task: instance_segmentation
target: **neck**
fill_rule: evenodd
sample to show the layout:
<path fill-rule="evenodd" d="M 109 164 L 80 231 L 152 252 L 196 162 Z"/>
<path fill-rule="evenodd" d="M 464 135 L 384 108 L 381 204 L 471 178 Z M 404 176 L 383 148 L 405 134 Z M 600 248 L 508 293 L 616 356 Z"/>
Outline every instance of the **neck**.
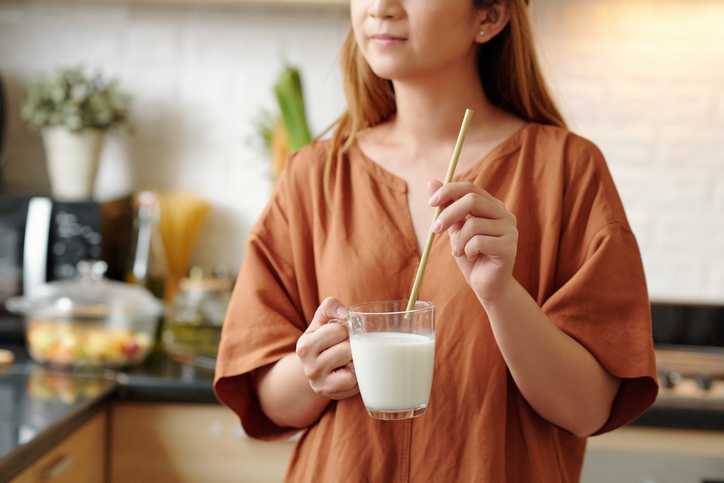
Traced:
<path fill-rule="evenodd" d="M 394 80 L 397 113 L 391 123 L 395 138 L 403 142 L 408 146 L 417 146 L 423 149 L 426 144 L 443 142 L 449 144 L 456 140 L 466 107 L 475 111 L 470 131 L 482 133 L 505 115 L 488 100 L 482 88 L 474 62 L 471 60 L 446 67 L 433 74 L 427 73 L 423 76 Z"/>

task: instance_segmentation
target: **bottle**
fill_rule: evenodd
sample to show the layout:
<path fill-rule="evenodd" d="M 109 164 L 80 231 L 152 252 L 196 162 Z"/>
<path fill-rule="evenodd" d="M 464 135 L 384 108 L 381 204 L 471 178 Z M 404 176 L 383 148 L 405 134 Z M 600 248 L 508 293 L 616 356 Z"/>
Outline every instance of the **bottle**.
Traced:
<path fill-rule="evenodd" d="M 160 218 L 160 203 L 155 193 L 149 191 L 139 192 L 136 198 L 136 216 L 134 226 L 135 237 L 132 251 L 132 255 L 126 279 L 130 283 L 141 285 L 147 289 L 158 298 L 163 298 L 165 274 L 165 256 L 158 226 Z"/>

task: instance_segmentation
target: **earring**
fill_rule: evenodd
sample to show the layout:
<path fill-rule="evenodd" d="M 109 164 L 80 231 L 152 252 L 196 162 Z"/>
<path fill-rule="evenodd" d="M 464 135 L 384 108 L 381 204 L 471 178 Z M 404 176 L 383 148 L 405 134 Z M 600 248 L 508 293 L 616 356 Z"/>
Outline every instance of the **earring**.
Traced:
<path fill-rule="evenodd" d="M 480 32 L 479 30 L 479 35 L 480 37 L 484 37 L 485 35 L 485 31 L 481 28 Z"/>

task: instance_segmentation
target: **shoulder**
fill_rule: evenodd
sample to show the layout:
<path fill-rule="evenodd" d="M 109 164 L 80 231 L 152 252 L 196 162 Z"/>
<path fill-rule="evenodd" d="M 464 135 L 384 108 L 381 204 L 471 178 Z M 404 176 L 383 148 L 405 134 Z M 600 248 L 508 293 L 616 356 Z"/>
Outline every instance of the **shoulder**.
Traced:
<path fill-rule="evenodd" d="M 331 146 L 331 140 L 317 140 L 301 148 L 290 156 L 284 169 L 278 180 L 274 195 L 283 199 L 285 204 L 291 209 L 303 205 L 309 204 L 313 198 L 319 194 L 323 187 L 324 172 L 328 157 L 328 152 Z"/>
<path fill-rule="evenodd" d="M 331 140 L 316 140 L 315 141 L 303 147 L 290 156 L 281 178 L 289 188 L 303 189 L 312 187 L 321 182 L 328 156 Z"/>
<path fill-rule="evenodd" d="M 299 224 L 303 225 L 313 211 L 314 199 L 321 188 L 321 182 L 328 145 L 328 141 L 315 141 L 290 155 L 284 168 L 275 185 L 269 201 L 261 213 L 251 233 L 264 237 L 271 234 L 278 233 L 288 230 L 291 225 Z"/>
<path fill-rule="evenodd" d="M 540 153 L 552 154 L 554 153 L 562 155 L 563 158 L 574 160 L 579 160 L 585 158 L 603 158 L 601 151 L 594 142 L 572 131 L 567 128 L 555 126 L 539 124 L 533 124 L 532 134 L 530 137 L 535 144 L 536 151 Z"/>
<path fill-rule="evenodd" d="M 563 201 L 565 213 L 583 223 L 589 223 L 593 226 L 602 227 L 609 225 L 613 227 L 618 225 L 628 230 L 628 223 L 620 196 L 603 154 L 594 142 L 567 129 L 558 127 L 537 125 L 532 135 L 535 145 L 532 149 L 538 171 L 548 180 L 555 177 L 557 181 L 551 184 L 561 190 L 560 197 Z"/>
<path fill-rule="evenodd" d="M 595 172 L 606 169 L 606 162 L 603 153 L 593 141 L 566 128 L 540 124 L 534 124 L 530 138 L 533 144 L 532 148 L 536 159 L 550 166 L 550 163 L 559 163 L 569 174 L 574 175 L 586 172 Z"/>

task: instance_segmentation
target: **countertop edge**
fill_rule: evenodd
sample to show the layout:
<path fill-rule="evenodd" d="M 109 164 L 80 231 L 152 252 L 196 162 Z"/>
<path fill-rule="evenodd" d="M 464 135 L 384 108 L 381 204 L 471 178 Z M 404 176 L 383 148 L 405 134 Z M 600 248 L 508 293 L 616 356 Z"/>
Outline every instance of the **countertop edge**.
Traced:
<path fill-rule="evenodd" d="M 28 441 L 20 445 L 0 458 L 0 481 L 9 481 L 17 476 L 36 462 L 61 442 L 67 438 L 99 412 L 103 410 L 105 405 L 113 399 L 117 386 L 113 385 L 93 399 L 89 401 L 36 435 Z"/>
<path fill-rule="evenodd" d="M 655 404 L 651 407 L 641 416 L 630 424 L 639 427 L 643 426 L 648 427 L 689 430 L 724 431 L 724 411 L 715 409 L 696 408 L 698 409 L 674 407 Z"/>

